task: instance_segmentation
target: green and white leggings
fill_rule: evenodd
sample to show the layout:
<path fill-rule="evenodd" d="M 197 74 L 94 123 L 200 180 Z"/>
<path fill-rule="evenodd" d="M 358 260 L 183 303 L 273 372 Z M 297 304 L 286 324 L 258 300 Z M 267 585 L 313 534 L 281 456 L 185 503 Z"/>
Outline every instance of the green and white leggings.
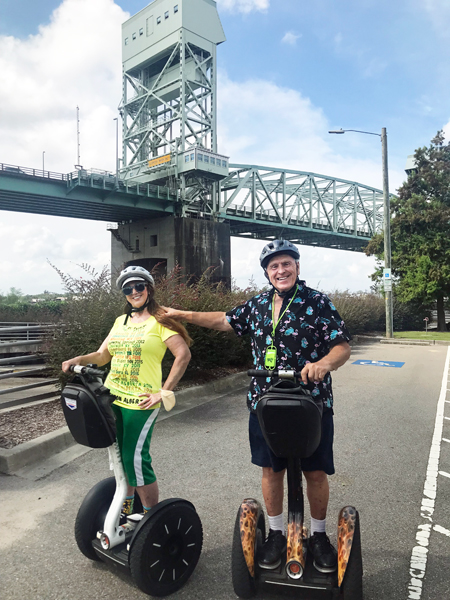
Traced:
<path fill-rule="evenodd" d="M 129 485 L 134 487 L 150 484 L 156 482 L 156 477 L 152 465 L 152 459 L 150 455 L 150 444 L 154 426 L 159 412 L 159 408 L 147 410 L 134 410 L 115 404 L 111 404 L 116 417 L 117 439 L 121 453 L 122 460 L 124 469 Z"/>

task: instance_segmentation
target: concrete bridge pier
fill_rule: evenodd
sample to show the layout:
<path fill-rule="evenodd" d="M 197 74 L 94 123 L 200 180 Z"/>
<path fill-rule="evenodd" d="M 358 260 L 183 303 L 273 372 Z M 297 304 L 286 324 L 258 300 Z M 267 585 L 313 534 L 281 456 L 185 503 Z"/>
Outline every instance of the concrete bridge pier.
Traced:
<path fill-rule="evenodd" d="M 183 280 L 187 280 L 192 276 L 198 279 L 210 267 L 216 268 L 210 279 L 214 282 L 222 282 L 229 287 L 231 283 L 230 228 L 228 224 L 198 218 L 169 216 L 161 218 L 142 220 L 120 224 L 116 227 L 109 227 L 111 234 L 111 268 L 113 280 L 122 268 L 131 264 L 142 266 L 150 271 L 157 265 L 157 274 L 166 275 L 178 264 L 182 269 Z"/>

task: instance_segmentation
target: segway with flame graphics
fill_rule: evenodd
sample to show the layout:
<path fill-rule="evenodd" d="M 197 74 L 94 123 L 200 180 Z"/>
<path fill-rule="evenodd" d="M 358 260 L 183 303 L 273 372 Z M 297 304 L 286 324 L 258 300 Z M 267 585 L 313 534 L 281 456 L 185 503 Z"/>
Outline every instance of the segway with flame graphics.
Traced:
<path fill-rule="evenodd" d="M 362 600 L 362 577 L 363 573 L 358 510 L 351 506 L 343 507 L 339 514 L 337 544 L 338 562 L 337 571 L 332 573 L 322 573 L 314 567 L 312 554 L 308 551 L 308 535 L 304 523 L 304 504 L 302 482 L 301 459 L 311 456 L 319 445 L 321 437 L 322 403 L 316 401 L 299 383 L 300 373 L 289 371 L 250 370 L 247 375 L 255 377 L 269 377 L 278 379 L 262 397 L 257 406 L 257 415 L 265 440 L 276 456 L 287 457 L 288 509 L 287 549 L 279 565 L 274 569 L 258 568 L 257 554 L 265 539 L 265 521 L 263 508 L 257 500 L 250 498 L 243 501 L 238 511 L 235 526 L 232 550 L 232 576 L 234 591 L 240 598 L 249 598 L 256 594 L 259 585 L 268 584 L 273 590 L 290 589 L 304 597 L 322 597 L 346 600 Z"/>
<path fill-rule="evenodd" d="M 102 380 L 104 373 L 91 365 L 86 367 L 74 366 L 70 369 L 78 375 L 62 390 L 61 403 L 69 429 L 77 442 L 92 448 L 108 448 L 110 466 L 116 476 L 100 481 L 90 490 L 80 507 L 75 521 L 75 538 L 80 551 L 88 558 L 113 564 L 131 575 L 136 584 L 143 592 L 155 596 L 163 596 L 173 593 L 184 585 L 194 571 L 201 553 L 203 538 L 201 521 L 193 505 L 186 500 L 175 498 L 163 500 L 144 515 L 139 497 L 135 494 L 134 508 L 138 512 L 127 517 L 127 523 L 119 525 L 122 506 L 127 490 L 127 483 L 116 438 L 115 421 L 110 405 L 111 397 Z"/>

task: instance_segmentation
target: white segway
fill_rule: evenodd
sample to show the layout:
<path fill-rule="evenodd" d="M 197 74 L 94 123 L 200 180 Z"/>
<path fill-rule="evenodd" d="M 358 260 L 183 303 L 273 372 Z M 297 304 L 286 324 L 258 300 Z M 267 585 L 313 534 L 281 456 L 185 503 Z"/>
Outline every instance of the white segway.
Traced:
<path fill-rule="evenodd" d="M 128 516 L 126 524 L 119 524 L 122 505 L 127 493 L 127 483 L 116 438 L 114 415 L 110 406 L 111 398 L 109 391 L 103 384 L 104 373 L 93 366 L 73 366 L 71 370 L 77 374 L 73 381 L 66 385 L 62 392 L 61 403 L 68 426 L 77 443 L 93 448 L 108 448 L 110 467 L 114 472 L 114 476 L 101 481 L 92 488 L 82 502 L 75 521 L 75 538 L 80 551 L 89 559 L 107 562 L 130 574 L 137 585 L 143 592 L 155 596 L 163 596 L 173 593 L 185 584 L 195 569 L 202 550 L 203 535 L 201 521 L 193 505 L 188 501 L 177 498 L 166 499 L 160 502 L 144 515 L 139 497 L 135 494 L 135 514 Z"/>

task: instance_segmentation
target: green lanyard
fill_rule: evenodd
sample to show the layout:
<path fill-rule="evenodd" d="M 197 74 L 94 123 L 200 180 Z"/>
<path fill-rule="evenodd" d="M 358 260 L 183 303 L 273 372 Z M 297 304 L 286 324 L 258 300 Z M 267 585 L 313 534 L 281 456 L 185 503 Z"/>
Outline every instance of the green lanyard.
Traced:
<path fill-rule="evenodd" d="M 277 350 L 275 346 L 274 348 L 273 342 L 275 338 L 275 334 L 276 328 L 284 315 L 293 301 L 295 297 L 298 290 L 298 284 L 297 284 L 295 292 L 287 306 L 283 312 L 279 317 L 276 323 L 274 319 L 275 307 L 275 294 L 274 294 L 272 306 L 272 321 L 273 325 L 272 334 L 272 342 L 266 350 L 265 357 L 265 368 L 268 370 L 272 370 L 276 368 Z"/>

